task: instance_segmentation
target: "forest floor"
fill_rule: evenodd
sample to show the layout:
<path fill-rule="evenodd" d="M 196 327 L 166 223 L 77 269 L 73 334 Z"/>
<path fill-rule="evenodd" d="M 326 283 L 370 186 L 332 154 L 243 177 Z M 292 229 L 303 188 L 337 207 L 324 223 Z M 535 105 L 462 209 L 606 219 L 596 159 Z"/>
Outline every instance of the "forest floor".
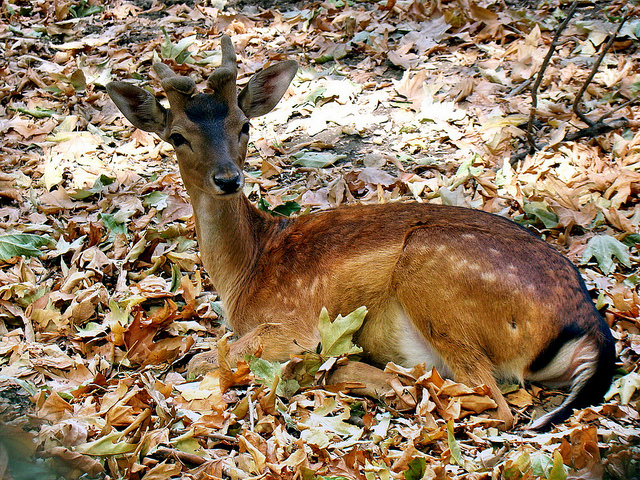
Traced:
<path fill-rule="evenodd" d="M 633 1 L 582 2 L 565 30 L 540 86 L 534 136 L 542 148 L 528 156 L 526 136 L 533 79 L 568 8 L 567 2 L 368 0 L 232 2 L 13 0 L 1 4 L 0 168 L 0 478 L 141 478 L 426 479 L 640 479 L 640 298 L 640 105 L 640 19 Z M 428 202 L 477 208 L 511 218 L 538 234 L 575 263 L 616 338 L 620 369 L 604 404 L 581 410 L 549 433 L 528 432 L 524 427 L 567 393 L 527 384 L 503 386 L 518 424 L 511 432 L 501 432 L 489 414 L 493 402 L 482 387 L 471 390 L 420 366 L 410 370 L 390 365 L 405 386 L 380 399 L 361 398 L 320 386 L 286 390 L 277 387 L 281 367 L 254 360 L 188 382 L 185 371 L 192 354 L 214 348 L 225 331 L 220 303 L 199 259 L 190 202 L 181 181 L 171 147 L 150 134 L 132 128 L 108 98 L 104 85 L 113 80 L 129 80 L 162 94 L 150 64 L 163 61 L 204 88 L 207 76 L 220 61 L 219 40 L 222 32 L 232 36 L 238 56 L 240 86 L 264 65 L 293 57 L 301 67 L 287 94 L 273 112 L 253 120 L 245 193 L 262 208 L 281 215 L 303 214 L 348 203 Z M 568 142 L 564 136 L 587 126 L 571 108 L 597 57 L 625 11 L 630 13 L 580 102 L 587 118 L 626 123 L 604 134 Z"/>

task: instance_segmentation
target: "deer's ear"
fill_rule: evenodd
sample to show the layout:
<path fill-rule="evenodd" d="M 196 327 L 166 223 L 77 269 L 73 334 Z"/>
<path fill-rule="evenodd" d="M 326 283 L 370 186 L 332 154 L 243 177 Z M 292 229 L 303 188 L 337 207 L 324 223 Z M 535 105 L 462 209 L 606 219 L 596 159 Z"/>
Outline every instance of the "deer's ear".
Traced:
<path fill-rule="evenodd" d="M 166 127 L 167 111 L 157 100 L 151 93 L 141 88 L 125 82 L 112 82 L 106 85 L 107 92 L 118 108 L 131 123 L 136 127 L 145 131 L 156 133 L 162 137 Z"/>
<path fill-rule="evenodd" d="M 297 62 L 290 60 L 275 64 L 255 74 L 238 96 L 238 104 L 247 117 L 251 118 L 263 115 L 272 110 L 282 97 L 296 74 L 298 66 Z"/>

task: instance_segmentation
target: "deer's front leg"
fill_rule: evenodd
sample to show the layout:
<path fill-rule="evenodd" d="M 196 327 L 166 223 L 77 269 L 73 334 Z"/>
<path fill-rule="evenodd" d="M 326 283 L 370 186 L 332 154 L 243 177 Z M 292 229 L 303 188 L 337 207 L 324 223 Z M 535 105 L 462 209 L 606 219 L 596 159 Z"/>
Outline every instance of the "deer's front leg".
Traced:
<path fill-rule="evenodd" d="M 266 323 L 258 326 L 235 341 L 229 344 L 229 351 L 228 360 L 231 365 L 235 365 L 239 361 L 245 359 L 246 355 L 254 355 L 259 354 L 264 359 L 270 361 L 284 362 L 289 360 L 291 355 L 300 354 L 306 351 L 314 351 L 319 341 L 318 333 L 307 334 L 292 334 L 291 325 L 279 323 Z M 187 378 L 192 379 L 200 376 L 219 367 L 217 349 L 195 355 L 189 363 L 187 373 Z"/>

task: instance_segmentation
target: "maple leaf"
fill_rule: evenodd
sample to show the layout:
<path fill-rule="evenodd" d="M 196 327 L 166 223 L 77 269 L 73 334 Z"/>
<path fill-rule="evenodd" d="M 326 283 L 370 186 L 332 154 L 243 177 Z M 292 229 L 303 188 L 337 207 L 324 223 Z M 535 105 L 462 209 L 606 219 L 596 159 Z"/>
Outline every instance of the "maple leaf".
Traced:
<path fill-rule="evenodd" d="M 282 375 L 283 369 L 282 364 L 275 362 L 270 362 L 258 357 L 252 357 L 249 362 L 250 371 L 255 375 L 256 380 L 268 387 L 273 391 L 275 386 L 275 391 L 277 395 L 286 398 L 290 398 L 301 389 L 301 385 L 294 379 L 282 379 Z"/>
<path fill-rule="evenodd" d="M 605 396 L 605 400 L 609 400 L 618 393 L 620 396 L 620 403 L 623 405 L 627 405 L 636 391 L 640 389 L 640 374 L 636 372 L 632 372 L 628 374 L 616 379 Z"/>
<path fill-rule="evenodd" d="M 326 308 L 323 308 L 320 314 L 318 327 L 320 332 L 322 349 L 320 355 L 324 357 L 356 354 L 362 352 L 362 349 L 353 344 L 352 339 L 353 335 L 361 326 L 367 313 L 367 309 L 363 306 L 350 313 L 345 317 L 338 315 L 335 320 L 331 322 Z"/>
<path fill-rule="evenodd" d="M 613 272 L 615 268 L 613 257 L 617 258 L 624 266 L 631 267 L 628 247 L 613 237 L 608 235 L 596 235 L 589 240 L 582 256 L 581 263 L 586 264 L 591 258 L 595 257 L 600 269 L 606 274 Z"/>

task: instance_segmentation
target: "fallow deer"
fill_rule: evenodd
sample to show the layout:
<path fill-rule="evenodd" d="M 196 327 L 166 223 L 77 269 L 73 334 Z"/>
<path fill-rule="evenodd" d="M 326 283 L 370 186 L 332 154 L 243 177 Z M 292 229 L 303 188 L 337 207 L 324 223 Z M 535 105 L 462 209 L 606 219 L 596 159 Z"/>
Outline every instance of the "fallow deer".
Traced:
<path fill-rule="evenodd" d="M 257 209 L 243 193 L 243 169 L 249 136 L 249 119 L 268 113 L 280 100 L 298 70 L 295 60 L 276 63 L 254 75 L 238 95 L 236 83 L 237 63 L 231 38 L 221 37 L 222 63 L 208 78 L 209 93 L 197 93 L 193 79 L 177 75 L 165 64 L 154 65 L 171 108 L 165 109 L 152 93 L 126 82 L 111 82 L 106 91 L 133 126 L 156 134 L 175 148 L 181 176 L 192 201 L 202 261 L 222 301 L 228 322 L 240 339 L 230 345 L 233 360 L 260 350 L 267 361 L 286 361 L 292 355 L 315 349 L 319 341 L 318 316 L 324 306 L 333 317 L 366 305 L 368 313 L 354 340 L 363 348 L 368 364 L 351 362 L 336 371 L 334 378 L 366 383 L 363 393 L 383 392 L 386 376 L 377 367 L 390 361 L 410 367 L 422 361 L 463 384 L 487 384 L 498 405 L 497 416 L 507 429 L 513 427 L 513 416 L 497 384 L 498 379 L 532 380 L 551 386 L 571 387 L 562 405 L 537 420 L 530 428 L 542 430 L 569 417 L 573 409 L 600 402 L 612 381 L 616 353 L 610 329 L 594 306 L 578 270 L 568 259 L 525 229 L 503 217 L 472 209 L 417 203 L 348 206 L 292 218 L 277 218 Z M 196 354 L 188 368 L 192 376 L 217 367 L 216 353 Z"/>

